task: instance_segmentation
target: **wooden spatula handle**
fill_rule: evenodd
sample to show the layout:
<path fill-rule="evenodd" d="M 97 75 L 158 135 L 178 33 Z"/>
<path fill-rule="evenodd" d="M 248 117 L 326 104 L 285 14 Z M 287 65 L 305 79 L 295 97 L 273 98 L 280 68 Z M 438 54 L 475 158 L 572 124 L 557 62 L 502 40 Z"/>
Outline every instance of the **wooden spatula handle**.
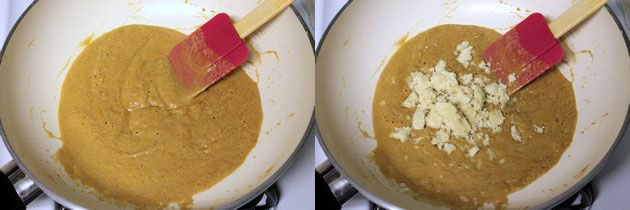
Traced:
<path fill-rule="evenodd" d="M 597 11 L 606 4 L 608 0 L 581 0 L 578 2 L 556 19 L 549 23 L 549 27 L 555 38 L 559 38 L 578 24 L 591 15 Z"/>
<path fill-rule="evenodd" d="M 244 38 L 250 34 L 279 13 L 289 6 L 294 0 L 266 0 L 255 9 L 243 18 L 237 21 L 234 25 L 241 38 Z"/>

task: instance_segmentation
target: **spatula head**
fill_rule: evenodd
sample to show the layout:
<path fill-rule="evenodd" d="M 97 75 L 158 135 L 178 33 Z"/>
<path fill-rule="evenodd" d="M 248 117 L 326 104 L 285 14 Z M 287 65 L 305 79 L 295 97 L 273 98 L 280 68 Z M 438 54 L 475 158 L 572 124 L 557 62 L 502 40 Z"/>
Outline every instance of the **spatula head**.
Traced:
<path fill-rule="evenodd" d="M 561 46 L 558 41 L 551 32 L 543 16 L 539 13 L 534 13 L 526 18 L 520 23 L 489 46 L 484 53 L 483 59 L 491 64 L 492 72 L 496 79 L 507 85 L 508 91 L 511 95 L 542 74 L 547 70 L 561 61 L 563 54 Z"/>
<path fill-rule="evenodd" d="M 247 60 L 248 56 L 248 51 L 244 42 L 240 37 L 227 14 L 222 13 L 217 15 L 194 32 L 172 49 L 168 56 L 168 58 L 173 68 L 174 73 L 181 86 L 193 92 L 193 96 L 201 92 Z"/>

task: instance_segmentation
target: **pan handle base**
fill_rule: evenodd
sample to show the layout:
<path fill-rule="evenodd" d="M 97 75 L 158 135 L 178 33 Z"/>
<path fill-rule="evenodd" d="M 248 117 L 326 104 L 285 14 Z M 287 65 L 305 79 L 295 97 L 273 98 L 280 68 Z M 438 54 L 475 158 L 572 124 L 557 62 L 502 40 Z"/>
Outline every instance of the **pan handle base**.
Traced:
<path fill-rule="evenodd" d="M 317 166 L 315 175 L 316 177 L 316 203 L 321 204 L 332 205 L 331 207 L 335 209 L 340 207 L 344 203 L 353 197 L 358 191 L 351 185 L 349 181 L 342 176 L 332 165 L 329 161 L 326 161 L 318 166 Z"/>
<path fill-rule="evenodd" d="M 29 178 L 17 165 L 17 164 L 12 160 L 0 168 L 0 192 L 3 203 L 8 202 L 14 205 L 15 209 L 24 209 L 26 205 L 27 205 L 38 197 L 42 194 L 42 192 L 32 179 Z"/>

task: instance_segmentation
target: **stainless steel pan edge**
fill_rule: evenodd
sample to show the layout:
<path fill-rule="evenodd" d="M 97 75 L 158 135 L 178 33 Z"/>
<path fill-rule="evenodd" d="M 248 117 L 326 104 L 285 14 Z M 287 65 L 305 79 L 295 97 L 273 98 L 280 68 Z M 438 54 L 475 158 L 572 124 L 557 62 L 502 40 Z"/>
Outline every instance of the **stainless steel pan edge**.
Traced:
<path fill-rule="evenodd" d="M 284 173 L 293 163 L 297 157 L 298 153 L 308 138 L 308 136 L 315 124 L 314 111 L 311 114 L 311 118 L 309 124 L 298 145 L 289 157 L 287 161 L 271 176 L 264 182 L 252 191 L 241 198 L 221 208 L 224 209 L 235 209 L 247 203 L 261 194 L 281 177 Z M 36 178 L 32 174 L 23 164 L 12 147 L 5 134 L 4 128 L 2 123 L 2 119 L 0 119 L 0 135 L 11 156 L 20 169 L 48 196 L 62 205 L 71 209 L 83 209 L 84 207 L 78 205 L 56 194 L 49 189 Z M 2 63 L 2 59 L 8 44 L 14 32 L 25 16 L 39 0 L 34 0 L 27 8 L 18 19 L 8 34 L 6 39 L 0 52 L 0 63 Z M 308 28 L 305 21 L 294 6 L 290 5 L 291 10 L 301 23 L 309 39 L 312 47 L 315 53 L 314 37 Z"/>
<path fill-rule="evenodd" d="M 608 162 L 609 158 L 623 137 L 630 124 L 630 107 L 629 107 L 622 127 L 614 143 L 599 163 L 586 175 L 578 182 L 567 190 L 554 198 L 531 209 L 549 209 L 557 205 L 576 193 L 581 189 L 601 172 Z M 337 162 L 328 149 L 319 130 L 318 126 L 314 126 L 316 136 L 324 152 L 335 168 L 341 174 L 364 196 L 378 205 L 387 209 L 400 209 L 402 208 L 376 196 L 361 186 L 351 177 L 347 173 Z M 340 10 L 331 21 L 324 32 L 316 50 L 316 62 L 323 42 L 336 21 L 344 11 L 354 0 L 349 0 Z M 610 13 L 623 36 L 628 51 L 630 54 L 630 41 L 626 32 L 620 22 L 618 17 L 607 4 L 604 8 Z"/>

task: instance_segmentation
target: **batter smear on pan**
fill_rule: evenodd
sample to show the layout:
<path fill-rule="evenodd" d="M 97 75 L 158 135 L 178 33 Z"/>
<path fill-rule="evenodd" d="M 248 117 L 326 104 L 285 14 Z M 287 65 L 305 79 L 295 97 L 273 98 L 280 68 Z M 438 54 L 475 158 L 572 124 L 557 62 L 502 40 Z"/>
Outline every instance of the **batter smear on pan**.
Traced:
<path fill-rule="evenodd" d="M 145 209 L 163 208 L 173 203 L 179 203 L 181 207 L 190 208 L 194 194 L 207 190 L 239 167 L 256 144 L 260 132 L 263 114 L 257 85 L 239 68 L 193 99 L 188 99 L 176 82 L 166 56 L 175 45 L 185 38 L 184 34 L 173 30 L 154 26 L 128 25 L 109 32 L 90 43 L 77 58 L 64 81 L 59 109 L 59 121 L 63 145 L 57 152 L 56 157 L 73 179 L 96 190 L 97 194 L 123 204 Z"/>
<path fill-rule="evenodd" d="M 412 191 L 415 198 L 439 206 L 444 206 L 456 209 L 477 209 L 489 204 L 503 210 L 508 204 L 507 196 L 531 183 L 555 165 L 570 144 L 575 130 L 577 115 L 574 93 L 571 83 L 556 69 L 551 70 L 512 96 L 507 96 L 506 85 L 495 80 L 490 71 L 491 66 L 481 60 L 483 50 L 501 35 L 493 30 L 475 26 L 455 25 L 443 25 L 428 30 L 405 42 L 392 57 L 380 77 L 373 102 L 373 125 L 378 146 L 373 153 L 373 158 L 385 176 L 407 186 Z"/>

